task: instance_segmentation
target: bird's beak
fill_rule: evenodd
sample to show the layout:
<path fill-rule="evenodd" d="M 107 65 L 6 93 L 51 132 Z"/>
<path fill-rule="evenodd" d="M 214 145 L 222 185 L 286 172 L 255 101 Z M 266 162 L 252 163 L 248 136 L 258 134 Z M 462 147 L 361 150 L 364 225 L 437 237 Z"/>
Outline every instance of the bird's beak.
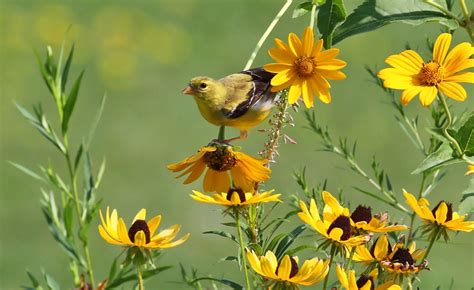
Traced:
<path fill-rule="evenodd" d="M 194 91 L 192 87 L 188 85 L 187 87 L 183 89 L 182 93 L 184 94 L 191 95 L 195 92 Z"/>

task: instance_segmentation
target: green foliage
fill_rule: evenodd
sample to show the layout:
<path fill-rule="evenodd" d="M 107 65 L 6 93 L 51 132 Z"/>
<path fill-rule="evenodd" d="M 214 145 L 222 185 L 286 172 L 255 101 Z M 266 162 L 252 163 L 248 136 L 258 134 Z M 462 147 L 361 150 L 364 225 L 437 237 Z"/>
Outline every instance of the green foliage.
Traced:
<path fill-rule="evenodd" d="M 367 0 L 354 10 L 347 18 L 347 20 L 334 31 L 333 45 L 351 36 L 358 34 L 375 30 L 389 24 L 399 22 L 414 25 L 419 25 L 428 22 L 437 22 L 447 26 L 451 29 L 455 29 L 458 24 L 448 16 L 431 6 L 418 0 L 409 0 L 405 1 L 393 0 Z"/>
<path fill-rule="evenodd" d="M 474 156 L 474 114 L 471 114 L 470 118 L 465 122 L 453 136 L 459 144 L 465 155 L 470 156 Z"/>
<path fill-rule="evenodd" d="M 474 213 L 474 178 L 471 178 L 468 186 L 462 193 L 461 202 L 459 206 L 459 214 L 470 214 Z"/>
<path fill-rule="evenodd" d="M 328 0 L 319 8 L 318 19 L 318 23 L 317 21 L 319 31 L 322 35 L 322 39 L 324 40 L 324 44 L 325 48 L 330 48 L 334 40 L 332 40 L 334 31 L 338 24 L 342 22 L 346 19 L 346 12 L 343 0 Z"/>

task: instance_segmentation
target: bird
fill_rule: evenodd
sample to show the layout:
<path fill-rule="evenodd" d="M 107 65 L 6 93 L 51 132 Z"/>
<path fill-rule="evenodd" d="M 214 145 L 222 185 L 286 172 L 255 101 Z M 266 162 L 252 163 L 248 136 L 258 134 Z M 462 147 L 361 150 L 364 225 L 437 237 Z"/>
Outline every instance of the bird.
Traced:
<path fill-rule="evenodd" d="M 255 127 L 266 119 L 278 100 L 278 94 L 271 91 L 272 87 L 270 83 L 275 74 L 264 70 L 263 68 L 253 68 L 226 76 L 217 80 L 206 76 L 200 76 L 192 78 L 188 85 L 182 92 L 183 94 L 192 95 L 202 116 L 210 123 L 217 126 L 229 126 L 240 130 L 240 136 L 224 140 L 226 143 L 238 140 L 243 140 L 247 138 L 249 130 Z"/>

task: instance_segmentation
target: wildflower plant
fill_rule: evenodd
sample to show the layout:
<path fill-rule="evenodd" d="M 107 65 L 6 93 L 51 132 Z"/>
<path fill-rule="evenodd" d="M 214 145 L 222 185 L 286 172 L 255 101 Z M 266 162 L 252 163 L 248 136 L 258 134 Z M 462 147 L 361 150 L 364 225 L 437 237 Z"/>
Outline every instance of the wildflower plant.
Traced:
<path fill-rule="evenodd" d="M 343 0 L 318 0 L 299 2 L 287 0 L 260 39 L 241 73 L 218 80 L 202 77 L 194 78 L 183 92 L 194 96 L 205 119 L 216 126 L 222 120 L 246 132 L 268 116 L 270 103 L 274 112 L 263 131 L 268 135 L 258 158 L 235 144 L 239 138 L 225 139 L 225 126 L 219 126 L 216 140 L 209 136 L 209 143 L 179 162 L 167 165 L 170 171 L 194 186 L 192 193 L 183 191 L 189 202 L 216 205 L 222 209 L 221 225 L 232 230 L 210 229 L 202 233 L 220 236 L 228 240 L 225 246 L 230 254 L 221 260 L 236 262 L 234 270 L 242 275 L 240 282 L 201 273 L 194 269 L 191 274 L 181 265 L 182 281 L 189 286 L 200 290 L 209 282 L 214 288 L 228 287 L 235 289 L 294 289 L 315 285 L 321 289 L 423 289 L 419 273 L 430 270 L 436 273 L 438 265 L 429 263 L 430 254 L 441 237 L 449 243 L 449 232 L 471 234 L 474 226 L 468 215 L 473 212 L 474 113 L 466 86 L 474 83 L 473 61 L 474 21 L 464 0 L 454 0 L 365 1 L 348 14 Z M 158 215 L 146 221 L 146 209 L 140 210 L 128 225 L 118 212 L 102 206 L 98 191 L 105 168 L 105 161 L 95 170 L 89 150 L 90 138 L 77 145 L 69 141 L 71 116 L 75 109 L 83 74 L 67 89 L 74 51 L 74 46 L 66 58 L 63 44 L 57 62 L 49 46 L 45 60 L 39 59 L 40 71 L 58 113 L 59 128 L 54 127 L 39 105 L 31 112 L 18 105 L 20 112 L 63 157 L 67 169 L 65 174 L 51 164 L 41 167 L 41 175 L 16 163 L 12 164 L 29 175 L 48 184 L 48 189 L 42 189 L 41 207 L 52 235 L 68 256 L 72 285 L 60 288 L 49 274 L 43 274 L 48 289 L 113 289 L 131 281 L 141 290 L 145 287 L 144 280 L 170 268 L 158 264 L 157 259 L 163 250 L 192 242 L 187 234 L 177 236 L 182 226 L 175 225 L 159 230 L 162 217 Z M 351 64 L 344 51 L 334 46 L 345 39 L 396 22 L 421 25 L 427 22 L 439 22 L 441 33 L 429 36 L 435 43 L 425 48 L 395 50 L 384 60 L 389 66 L 380 70 L 367 66 L 367 73 L 394 110 L 395 120 L 420 154 L 421 163 L 411 172 L 421 182 L 418 191 L 393 182 L 388 170 L 382 167 L 375 156 L 369 162 L 371 168 L 365 168 L 358 155 L 357 144 L 343 137 L 334 139 L 328 125 L 322 125 L 312 107 L 331 104 L 332 98 L 344 98 L 331 91 L 333 86 L 338 86 L 346 77 L 359 78 L 345 71 Z M 303 124 L 326 152 L 343 160 L 349 169 L 367 185 L 341 189 L 328 190 L 336 181 L 327 180 L 314 187 L 310 187 L 305 169 L 294 174 L 299 193 L 295 195 L 268 189 L 272 181 L 271 167 L 276 166 L 282 141 L 298 146 L 287 134 L 288 128 Z M 261 48 L 291 6 L 294 18 L 306 17 L 309 25 L 287 35 L 288 42 L 275 38 L 275 46 L 268 50 L 268 63 L 261 63 L 261 68 L 251 69 Z M 124 248 L 113 262 L 106 277 L 96 277 L 89 242 L 90 234 L 100 235 L 106 243 Z M 430 196 L 448 173 L 448 169 L 462 163 L 470 186 L 464 193 L 450 192 L 439 203 Z M 472 42 L 456 43 L 451 34 L 458 30 L 465 30 Z M 351 195 L 357 193 L 367 196 L 363 204 L 351 205 Z M 418 95 L 423 107 L 414 107 L 415 115 L 405 107 Z M 36 276 L 28 272 L 32 285 L 29 289 L 44 289 Z M 428 123 L 419 122 L 417 111 L 430 110 Z M 383 212 L 374 212 L 373 200 L 385 205 Z M 301 113 L 307 121 L 298 125 L 292 117 Z M 247 90 L 242 101 L 233 107 L 233 102 L 242 97 L 242 79 Z M 105 96 L 99 107 L 96 120 L 100 119 L 105 102 Z M 213 84 L 221 94 L 216 96 L 208 87 Z M 79 178 L 81 165 L 84 170 L 82 187 Z M 457 115 L 452 112 L 454 106 L 465 112 Z M 93 135 L 97 122 L 93 122 L 89 136 Z M 218 96 L 227 96 L 223 107 Z M 423 54 L 433 55 L 431 60 L 422 59 Z M 200 145 L 190 144 L 191 152 Z M 203 103 L 214 105 L 218 109 L 206 107 Z M 461 9 L 462 15 L 457 14 L 453 9 Z M 315 96 L 322 102 L 315 105 Z M 203 176 L 202 183 L 194 182 Z"/>

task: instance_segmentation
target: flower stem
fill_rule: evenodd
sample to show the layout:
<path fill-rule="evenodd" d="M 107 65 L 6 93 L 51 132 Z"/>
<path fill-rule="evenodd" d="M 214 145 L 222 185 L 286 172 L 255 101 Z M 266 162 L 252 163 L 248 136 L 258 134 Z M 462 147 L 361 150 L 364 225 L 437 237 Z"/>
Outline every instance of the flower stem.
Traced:
<path fill-rule="evenodd" d="M 240 224 L 240 215 L 238 211 L 239 210 L 235 210 L 235 216 L 237 232 L 238 234 L 240 247 L 242 259 L 242 265 L 244 273 L 245 280 L 247 288 L 245 289 L 250 290 L 252 290 L 248 274 L 247 268 L 247 264 L 245 252 L 245 246 L 244 244 L 242 232 Z"/>
<path fill-rule="evenodd" d="M 144 290 L 144 284 L 142 275 L 140 267 L 141 266 L 137 266 L 137 277 L 139 290 Z"/>
<path fill-rule="evenodd" d="M 248 70 L 252 65 L 260 49 L 268 37 L 269 35 L 276 25 L 281 17 L 282 17 L 289 7 L 293 1 L 294 0 L 287 0 L 286 2 L 275 17 L 259 40 L 251 55 L 244 68 L 244 70 Z"/>
<path fill-rule="evenodd" d="M 464 21 L 462 26 L 465 28 L 471 39 L 471 42 L 474 42 L 474 32 L 472 29 L 472 24 L 467 5 L 466 6 L 465 0 L 460 0 L 460 4 L 464 15 Z"/>
<path fill-rule="evenodd" d="M 326 290 L 327 288 L 327 284 L 329 279 L 331 267 L 332 265 L 336 250 L 336 246 L 334 245 L 331 246 L 330 258 L 329 265 L 328 264 L 329 269 L 324 281 L 323 288 L 323 290 Z"/>
<path fill-rule="evenodd" d="M 317 5 L 315 4 L 312 5 L 310 20 L 310 27 L 313 28 L 314 28 L 315 18 L 315 17 Z"/>
<path fill-rule="evenodd" d="M 449 134 L 448 130 L 449 128 L 452 124 L 452 117 L 444 95 L 440 92 L 439 91 L 438 97 L 442 105 L 445 112 L 447 118 L 447 122 L 444 127 L 443 129 L 443 133 L 446 138 L 454 145 L 456 152 L 459 156 L 460 157 L 462 157 L 463 153 L 462 149 L 460 147 L 459 143 Z"/>
<path fill-rule="evenodd" d="M 221 141 L 225 140 L 225 126 L 221 126 L 219 127 L 218 140 Z"/>
<path fill-rule="evenodd" d="M 430 241 L 429 245 L 426 251 L 424 256 L 423 256 L 422 260 L 425 260 L 428 256 L 434 244 L 434 243 L 438 238 L 440 234 L 441 230 L 441 226 L 439 226 L 435 231 L 435 232 L 431 240 Z"/>
<path fill-rule="evenodd" d="M 431 0 L 423 0 L 423 2 L 439 10 L 444 13 L 448 16 L 455 20 L 456 20 L 461 26 L 463 22 L 462 20 L 458 18 L 458 16 L 454 14 L 438 3 L 435 2 Z"/>

